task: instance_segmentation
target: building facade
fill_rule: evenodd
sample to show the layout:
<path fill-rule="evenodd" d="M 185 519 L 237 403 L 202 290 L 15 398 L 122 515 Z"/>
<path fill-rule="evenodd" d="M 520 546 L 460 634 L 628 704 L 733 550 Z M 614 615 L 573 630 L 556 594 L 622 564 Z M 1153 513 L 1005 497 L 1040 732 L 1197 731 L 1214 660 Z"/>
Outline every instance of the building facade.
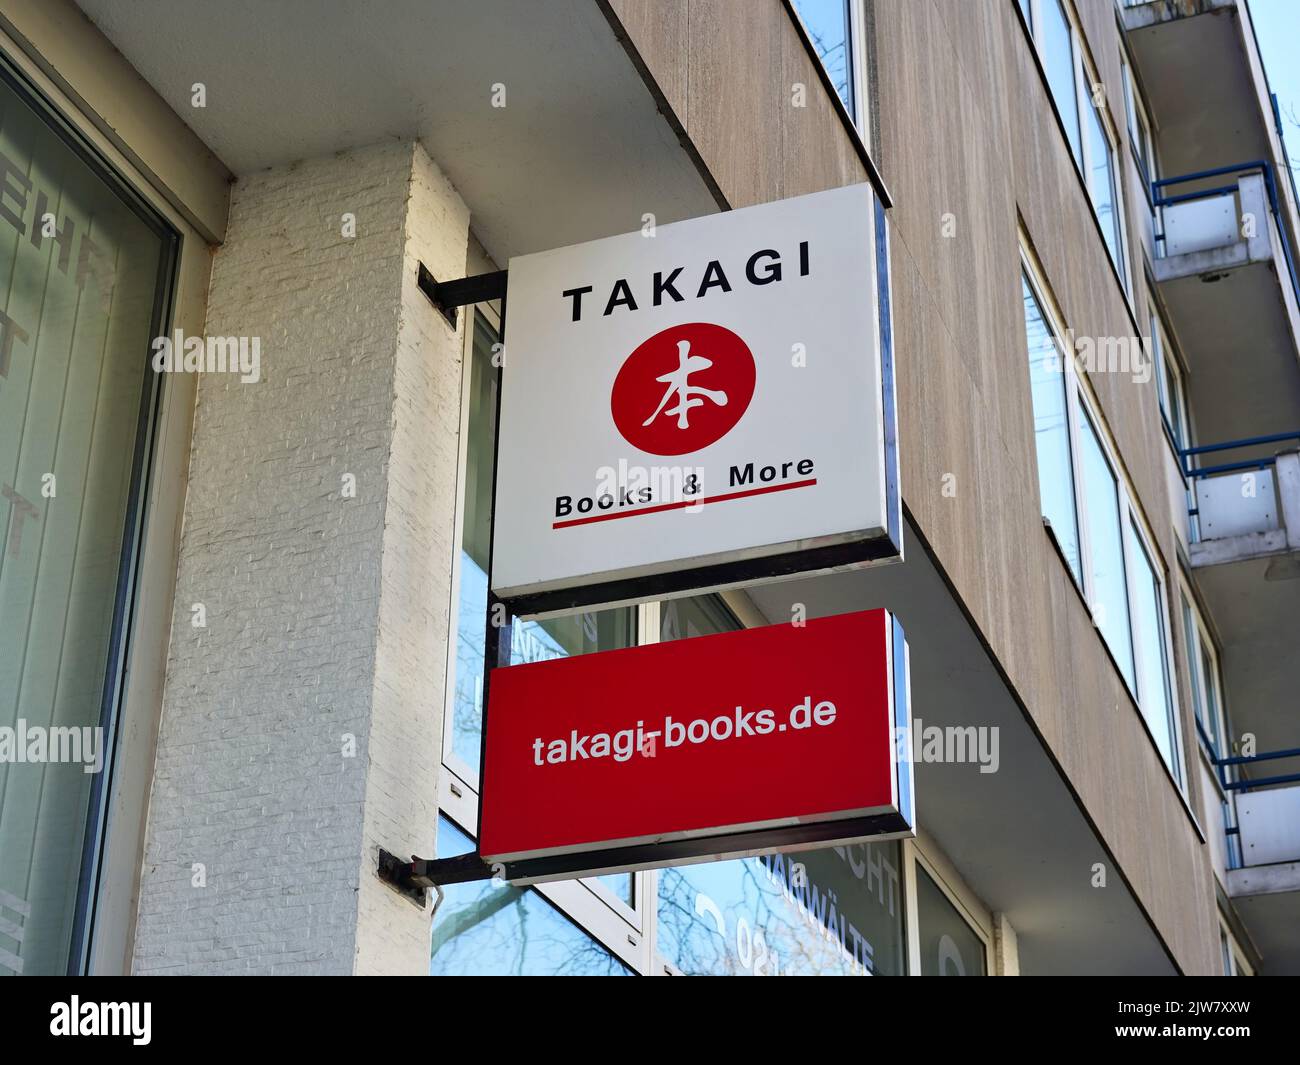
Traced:
<path fill-rule="evenodd" d="M 0 0 L 0 271 L 0 484 L 7 514 L 0 584 L 0 972 L 166 974 L 1264 974 L 1300 972 L 1300 664 L 1292 650 L 1300 602 L 1300 228 L 1295 191 L 1247 0 L 404 0 L 278 4 L 264 10 L 189 1 Z M 488 586 L 500 377 L 507 344 L 503 300 L 436 306 L 427 284 L 499 272 L 515 256 L 856 183 L 869 183 L 883 207 L 904 542 L 903 562 L 511 623 L 511 662 L 530 662 L 883 606 L 903 620 L 910 646 L 917 837 L 534 884 L 447 884 L 421 907 L 379 878 L 379 853 L 449 857 L 474 851 L 491 603 Z"/>

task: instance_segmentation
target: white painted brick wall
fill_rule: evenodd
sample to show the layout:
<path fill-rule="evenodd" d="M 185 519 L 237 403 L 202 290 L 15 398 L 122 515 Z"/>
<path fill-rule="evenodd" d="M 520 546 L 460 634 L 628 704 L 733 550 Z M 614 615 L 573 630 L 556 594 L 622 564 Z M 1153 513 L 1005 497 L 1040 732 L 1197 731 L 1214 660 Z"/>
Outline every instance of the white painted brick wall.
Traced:
<path fill-rule="evenodd" d="M 414 286 L 418 258 L 442 278 L 464 273 L 469 213 L 418 144 L 388 144 L 256 174 L 235 186 L 227 241 L 215 255 L 207 323 L 208 334 L 261 336 L 262 383 L 205 374 L 199 386 L 172 639 L 150 810 L 133 964 L 137 973 L 276 973 L 424 972 L 428 963 L 428 917 L 374 878 L 377 849 L 431 854 L 436 816 L 436 782 L 449 598 L 460 374 L 460 342 Z M 207 629 L 190 627 L 191 605 L 207 607 Z M 356 215 L 356 238 L 340 235 L 344 212 Z M 206 866 L 207 887 L 192 887 L 193 862 Z M 340 495 L 345 472 L 356 476 L 356 499 Z M 345 733 L 356 737 L 357 757 L 342 757 Z"/>

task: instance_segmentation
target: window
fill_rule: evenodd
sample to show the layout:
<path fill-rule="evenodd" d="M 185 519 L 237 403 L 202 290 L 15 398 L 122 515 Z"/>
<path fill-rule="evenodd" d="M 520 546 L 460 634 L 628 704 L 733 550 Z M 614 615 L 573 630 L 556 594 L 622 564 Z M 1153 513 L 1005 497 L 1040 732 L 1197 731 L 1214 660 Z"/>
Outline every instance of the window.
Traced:
<path fill-rule="evenodd" d="M 1118 483 L 1090 418 L 1081 410 L 1079 421 L 1085 524 L 1088 547 L 1091 592 L 1090 597 L 1094 620 L 1131 690 L 1136 691 L 1129 617 Z"/>
<path fill-rule="evenodd" d="M 1155 743 L 1180 789 L 1183 785 L 1175 691 L 1170 682 L 1170 640 L 1164 580 L 1147 526 L 1142 520 L 1087 385 L 1077 371 L 1073 355 L 1064 358 L 1057 338 L 1068 335 L 1047 295 L 1042 276 L 1027 250 L 1022 253 L 1022 280 L 1041 507 L 1096 625 L 1145 721 Z"/>
<path fill-rule="evenodd" d="M 431 975 L 573 975 L 593 976 L 630 975 L 631 970 L 536 889 L 524 889 L 492 880 L 447 886 L 431 930 Z M 473 839 L 448 818 L 440 818 L 438 833 L 438 857 L 450 857 L 473 851 Z"/>
<path fill-rule="evenodd" d="M 1126 113 L 1130 138 L 1130 144 L 1139 173 L 1149 196 L 1151 183 L 1158 180 L 1159 174 L 1155 149 L 1148 112 L 1132 73 L 1132 69 L 1125 55 L 1121 54 L 1121 66 L 1125 95 Z"/>
<path fill-rule="evenodd" d="M 992 915 L 973 895 L 951 868 L 923 837 L 904 844 L 905 875 L 908 891 L 908 925 L 916 930 L 910 935 L 911 971 L 922 976 L 983 976 L 989 973 L 992 936 Z"/>
<path fill-rule="evenodd" d="M 491 536 L 492 461 L 496 437 L 498 370 L 492 359 L 500 338 L 494 311 L 484 308 L 475 311 L 463 379 L 461 480 L 458 560 L 453 582 L 455 641 L 447 672 L 447 701 L 444 724 L 443 763 L 464 786 L 460 791 L 472 793 L 478 788 L 481 748 L 486 635 L 488 627 L 488 554 Z M 637 638 L 637 610 L 622 608 L 536 621 L 511 621 L 509 632 L 512 665 L 634 645 Z M 638 905 L 635 875 L 615 874 L 584 882 L 589 894 L 633 919 Z"/>
<path fill-rule="evenodd" d="M 1127 296 L 1129 288 L 1125 256 L 1125 233 L 1121 192 L 1115 162 L 1118 136 L 1106 120 L 1106 95 L 1085 54 L 1083 39 L 1063 0 L 1030 0 L 1030 14 L 1026 21 L 1039 54 L 1055 109 L 1063 125 L 1070 151 L 1083 178 L 1109 254 Z"/>
<path fill-rule="evenodd" d="M 918 868 L 916 885 L 921 954 L 921 976 L 985 976 L 986 954 L 985 943 L 926 871 Z"/>
<path fill-rule="evenodd" d="M 1164 423 L 1177 449 L 1181 450 L 1190 446 L 1190 429 L 1182 375 L 1160 313 L 1153 302 L 1148 309 L 1149 324 L 1161 412 Z"/>
<path fill-rule="evenodd" d="M 1177 779 L 1181 779 L 1179 732 L 1174 712 L 1170 686 L 1168 639 L 1164 626 L 1165 610 L 1161 598 L 1162 590 L 1151 555 L 1137 526 L 1130 520 L 1127 527 L 1133 582 L 1133 627 L 1137 662 L 1139 705 L 1158 748 Z"/>
<path fill-rule="evenodd" d="M 1027 278 L 1022 275 L 1022 293 L 1026 326 L 1038 471 L 1042 512 L 1077 582 L 1082 581 L 1070 442 L 1066 376 L 1062 369 L 1060 350 Z"/>
<path fill-rule="evenodd" d="M 1194 710 L 1198 722 L 1211 748 L 1211 754 L 1217 757 L 1226 757 L 1232 753 L 1232 745 L 1221 693 L 1222 687 L 1217 654 L 1204 623 L 1185 586 L 1181 592 L 1181 603 Z"/>
<path fill-rule="evenodd" d="M 1110 257 L 1120 277 L 1122 287 L 1127 288 L 1122 220 L 1118 185 L 1116 181 L 1115 152 L 1109 135 L 1103 123 L 1101 108 L 1086 102 L 1082 106 L 1088 135 L 1085 144 L 1085 175 L 1091 198 Z"/>
<path fill-rule="evenodd" d="M 121 681 L 126 617 L 140 525 L 148 427 L 159 384 L 149 365 L 152 338 L 168 333 L 167 308 L 178 241 L 174 232 L 101 165 L 66 125 L 5 68 L 0 73 L 0 364 L 0 512 L 5 523 L 0 568 L 0 726 L 54 739 L 51 727 L 71 729 L 79 742 L 51 760 L 0 764 L 0 973 L 59 974 L 75 964 L 86 938 L 87 905 L 79 890 L 93 890 Z"/>
<path fill-rule="evenodd" d="M 657 939 L 659 954 L 675 971 L 692 975 L 903 975 L 906 971 L 900 843 L 889 841 L 723 862 L 699 864 L 659 871 Z"/>
<path fill-rule="evenodd" d="M 903 975 L 906 971 L 900 851 L 897 841 L 891 841 L 658 870 L 657 948 L 664 961 L 678 972 L 701 975 L 772 974 Z M 743 627 L 717 596 L 703 596 L 662 603 L 661 641 L 688 638 Z M 829 900 L 836 898 L 833 923 Z"/>
<path fill-rule="evenodd" d="M 1032 9 L 1033 5 L 1032 0 L 1017 0 L 1021 12 L 1026 24 L 1030 28 L 1031 34 L 1033 31 L 1033 16 Z"/>
<path fill-rule="evenodd" d="M 794 0 L 794 6 L 832 84 L 851 118 L 865 139 L 867 135 L 865 34 L 860 0 Z"/>
<path fill-rule="evenodd" d="M 496 429 L 497 371 L 492 359 L 499 333 L 486 312 L 476 312 L 464 386 L 463 423 L 466 427 L 460 500 L 460 540 L 456 578 L 456 646 L 448 672 L 450 700 L 446 716 L 445 754 L 449 767 L 472 786 L 477 782 L 480 756 L 485 639 L 488 611 L 488 556 L 491 532 L 492 463 Z M 635 643 L 635 610 L 617 609 L 537 622 L 514 622 L 511 632 L 511 663 L 527 662 L 629 646 Z"/>
<path fill-rule="evenodd" d="M 1081 160 L 1081 146 L 1078 96 L 1075 83 L 1075 62 L 1073 32 L 1061 0 L 1040 0 L 1039 44 L 1051 94 L 1064 127 L 1072 154 L 1076 160 Z"/>

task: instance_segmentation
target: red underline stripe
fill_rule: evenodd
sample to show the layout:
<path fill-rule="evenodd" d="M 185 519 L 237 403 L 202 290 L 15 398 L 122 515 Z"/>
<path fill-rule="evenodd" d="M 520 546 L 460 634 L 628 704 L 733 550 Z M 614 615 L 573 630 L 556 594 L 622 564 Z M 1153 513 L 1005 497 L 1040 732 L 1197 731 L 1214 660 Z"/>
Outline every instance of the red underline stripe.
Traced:
<path fill-rule="evenodd" d="M 553 529 L 558 529 L 618 519 L 698 506 L 817 485 L 816 478 L 795 482 L 759 487 L 698 500 L 680 501 L 632 510 L 595 515 L 553 523 Z"/>

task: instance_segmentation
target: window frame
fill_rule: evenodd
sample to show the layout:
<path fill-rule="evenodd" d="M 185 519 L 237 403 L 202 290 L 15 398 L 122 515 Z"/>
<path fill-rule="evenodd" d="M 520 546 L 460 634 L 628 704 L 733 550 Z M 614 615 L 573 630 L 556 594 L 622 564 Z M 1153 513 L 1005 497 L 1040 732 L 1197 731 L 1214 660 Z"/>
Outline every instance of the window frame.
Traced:
<path fill-rule="evenodd" d="M 872 147 L 870 108 L 867 101 L 870 85 L 868 69 L 867 23 L 864 0 L 841 0 L 846 12 L 846 60 L 848 64 L 848 87 L 852 97 L 852 105 L 846 104 L 837 92 L 833 92 L 856 130 L 865 148 L 870 151 Z M 830 81 L 830 72 L 816 53 L 815 42 L 799 7 L 799 0 L 787 0 L 788 6 L 813 49 L 812 53 Z"/>
<path fill-rule="evenodd" d="M 499 338 L 501 331 L 501 315 L 498 301 L 467 306 L 464 316 L 459 430 L 447 649 L 443 693 L 439 796 L 439 809 L 476 841 L 480 777 L 453 749 L 452 734 L 455 695 L 465 492 L 468 460 L 468 430 L 471 376 L 475 327 L 480 314 Z M 595 877 L 536 886 L 543 895 L 626 963 L 630 957 L 639 959 L 646 945 L 646 896 L 645 873 L 632 873 L 632 906 Z M 646 632 L 658 633 L 647 625 L 652 616 L 657 624 L 658 604 L 642 604 L 636 619 L 638 644 Z M 606 919 L 606 910 L 620 919 L 621 925 L 610 926 Z M 486 259 L 479 272 L 492 268 Z M 637 942 L 628 942 L 629 928 Z M 592 900 L 602 909 L 589 907 Z"/>
<path fill-rule="evenodd" d="M 994 976 L 996 972 L 993 944 L 994 940 L 992 915 L 925 833 L 918 831 L 917 837 L 903 840 L 902 876 L 903 882 L 905 940 L 908 952 L 908 976 L 921 976 L 922 968 L 917 869 L 919 865 L 983 944 L 985 976 Z"/>
<path fill-rule="evenodd" d="M 1136 547 L 1145 554 L 1145 562 L 1153 578 L 1157 610 L 1159 654 L 1163 662 L 1162 670 L 1170 739 L 1170 755 L 1174 764 L 1168 767 L 1180 788 L 1186 795 L 1186 771 L 1181 720 L 1176 694 L 1176 669 L 1173 656 L 1172 627 L 1169 605 L 1169 581 L 1155 546 L 1155 540 L 1135 506 L 1129 506 L 1126 532 L 1131 531 L 1138 541 Z M 1146 710 L 1142 705 L 1148 694 L 1141 690 L 1144 684 L 1141 657 L 1144 652 L 1139 627 L 1131 623 L 1130 627 L 1135 657 L 1135 685 L 1139 690 L 1138 705 L 1144 721 L 1151 732 Z M 1131 574 L 1137 565 L 1131 556 L 1135 546 L 1129 536 L 1125 534 L 1124 545 L 1127 573 Z M 1136 618 L 1137 596 L 1140 591 L 1131 578 L 1128 584 L 1130 619 Z"/>
<path fill-rule="evenodd" d="M 1152 332 L 1152 340 L 1156 353 L 1157 394 L 1163 425 L 1181 471 L 1182 465 L 1180 449 L 1194 446 L 1190 410 L 1188 405 L 1184 371 L 1165 319 L 1164 311 L 1155 294 L 1155 287 L 1148 277 L 1148 295 L 1147 299 L 1148 327 Z M 1177 395 L 1178 411 L 1176 421 L 1172 416 L 1169 403 L 1166 369 L 1173 380 Z"/>
<path fill-rule="evenodd" d="M 196 375 L 153 373 L 148 357 L 142 357 L 140 403 L 114 602 L 98 724 L 104 729 L 105 765 L 92 784 L 75 871 L 76 881 L 66 975 L 122 975 L 129 967 L 152 774 L 151 745 L 121 743 L 127 732 L 157 738 L 176 580 L 176 557 L 186 480 L 162 440 L 183 440 L 186 465 L 197 387 Z M 144 172 L 123 141 L 107 133 L 37 58 L 20 44 L 16 29 L 0 26 L 0 64 L 18 96 L 26 96 L 49 130 L 164 241 L 152 319 L 161 336 L 181 327 L 188 335 L 202 334 L 207 308 L 209 247 L 203 234 Z M 100 71 L 109 87 L 120 86 L 121 71 L 107 67 Z M 189 161 L 177 160 L 172 178 L 197 174 Z"/>
<path fill-rule="evenodd" d="M 1023 21 L 1046 83 L 1048 99 L 1065 135 L 1067 151 L 1079 174 L 1108 259 L 1111 263 L 1126 300 L 1132 309 L 1135 289 L 1130 253 L 1126 199 L 1119 174 L 1120 140 L 1108 94 L 1088 51 L 1087 42 L 1072 0 L 1029 0 L 1031 15 Z M 1066 129 L 1067 118 L 1060 113 L 1047 71 L 1043 34 L 1042 4 L 1059 3 L 1070 34 L 1072 72 L 1075 94 L 1075 120 L 1079 133 L 1079 153 L 1076 157 Z M 1105 232 L 1106 225 L 1097 208 L 1087 124 L 1090 112 L 1096 113 L 1109 154 L 1109 173 L 1113 209 L 1117 225 L 1115 255 L 1111 255 Z M 1105 107 L 1093 107 L 1091 89 L 1095 85 L 1102 85 Z"/>
<path fill-rule="evenodd" d="M 1189 677 L 1195 719 L 1213 742 L 1216 738 L 1224 749 L 1216 751 L 1212 748 L 1210 753 L 1219 757 L 1227 757 L 1232 753 L 1233 743 L 1228 713 L 1223 694 L 1222 676 L 1219 652 L 1189 581 L 1184 573 L 1180 572 L 1178 580 L 1181 606 L 1185 607 L 1191 623 L 1191 631 L 1186 634 Z M 1212 687 L 1214 700 L 1214 722 L 1207 722 L 1209 708 L 1206 697 Z M 1207 686 L 1202 665 L 1208 657 L 1212 674 L 1211 685 Z M 1198 749 L 1205 755 L 1205 745 L 1198 734 Z M 1215 780 L 1220 779 L 1215 771 Z"/>
<path fill-rule="evenodd" d="M 1182 729 L 1182 715 L 1175 675 L 1169 593 L 1172 579 L 1169 568 L 1155 546 L 1157 541 L 1134 492 L 1096 396 L 1087 377 L 1078 370 L 1074 356 L 1062 359 L 1066 388 L 1076 519 L 1078 524 L 1081 579 L 1075 582 L 1102 643 L 1131 697 L 1146 732 L 1184 800 L 1188 793 Z M 1099 604 L 1093 576 L 1093 547 L 1087 518 L 1089 507 L 1081 460 L 1082 418 L 1086 416 L 1115 482 L 1120 527 L 1130 651 L 1133 657 L 1134 679 L 1130 685 L 1115 651 L 1110 646 L 1097 623 Z M 1170 707 L 1172 765 L 1164 756 L 1148 722 L 1142 698 L 1138 640 L 1134 628 L 1135 585 L 1130 526 L 1147 554 L 1157 587 L 1159 620 L 1165 648 L 1164 670 Z M 1020 265 L 1049 328 L 1057 338 L 1067 336 L 1063 317 L 1022 226 L 1020 237 Z M 1074 575 L 1067 563 L 1066 570 L 1073 581 Z"/>

